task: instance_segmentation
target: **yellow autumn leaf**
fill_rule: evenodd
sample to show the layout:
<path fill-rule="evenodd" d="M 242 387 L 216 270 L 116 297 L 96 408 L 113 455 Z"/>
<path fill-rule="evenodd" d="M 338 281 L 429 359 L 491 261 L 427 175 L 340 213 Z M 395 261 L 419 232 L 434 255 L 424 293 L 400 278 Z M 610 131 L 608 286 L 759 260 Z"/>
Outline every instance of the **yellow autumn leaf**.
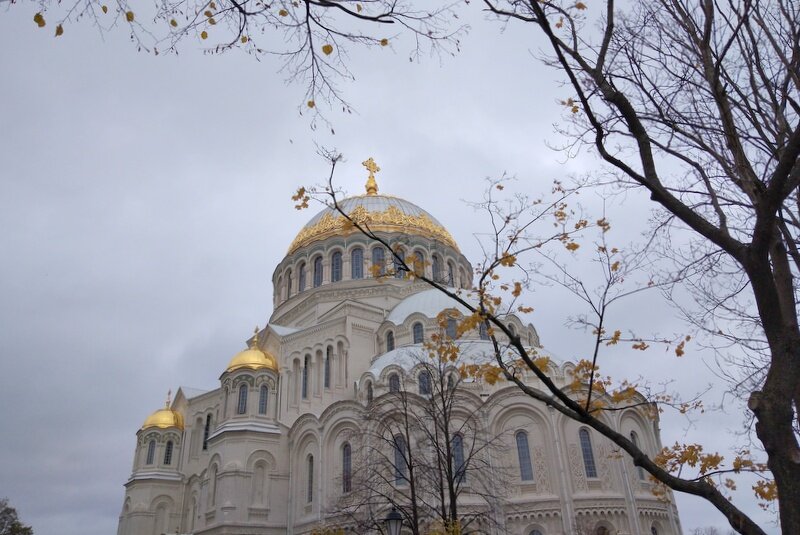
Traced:
<path fill-rule="evenodd" d="M 388 40 L 387 38 L 382 38 L 380 41 L 380 45 L 383 46 L 387 46 L 389 41 Z"/>
<path fill-rule="evenodd" d="M 102 5 L 101 8 L 104 14 L 108 12 L 108 8 L 107 5 Z"/>
<path fill-rule="evenodd" d="M 133 22 L 134 20 L 134 13 L 131 11 L 127 11 L 126 14 L 126 20 L 129 22 Z"/>
<path fill-rule="evenodd" d="M 333 46 L 329 44 L 326 44 L 322 46 L 322 52 L 326 55 L 330 55 L 333 51 Z"/>
<path fill-rule="evenodd" d="M 363 9 L 361 4 L 357 4 L 356 7 L 357 12 L 360 13 L 362 10 Z"/>
<path fill-rule="evenodd" d="M 178 25 L 178 23 L 175 19 L 171 19 L 170 21 L 170 25 L 174 27 L 177 27 Z"/>
<path fill-rule="evenodd" d="M 578 243 L 574 242 L 570 242 L 565 246 L 567 250 L 572 251 L 573 251 L 577 250 L 580 246 Z"/>
<path fill-rule="evenodd" d="M 60 24 L 56 27 L 55 36 L 61 36 L 63 33 L 63 26 Z"/>
<path fill-rule="evenodd" d="M 46 24 L 45 20 L 41 12 L 35 14 L 33 19 L 36 24 L 40 28 L 44 27 Z"/>
<path fill-rule="evenodd" d="M 243 44 L 247 43 L 249 39 L 248 38 L 247 36 L 242 36 L 241 39 L 241 43 Z"/>
<path fill-rule="evenodd" d="M 314 108 L 315 106 L 315 101 L 313 100 L 309 100 L 307 103 L 308 108 Z"/>
<path fill-rule="evenodd" d="M 284 17 L 288 16 L 288 11 L 284 10 L 286 9 L 282 9 L 278 12 L 279 16 Z"/>
<path fill-rule="evenodd" d="M 212 9 L 216 9 L 216 5 L 214 1 L 210 2 L 209 7 Z"/>
<path fill-rule="evenodd" d="M 201 39 L 205 40 L 208 37 L 208 33 L 206 31 L 202 31 L 200 35 Z"/>
<path fill-rule="evenodd" d="M 204 13 L 204 15 L 208 18 L 212 17 L 213 15 L 213 14 L 210 10 L 206 10 Z"/>
<path fill-rule="evenodd" d="M 587 7 L 585 3 L 578 1 L 580 2 L 576 2 L 575 7 L 575 8 L 579 10 L 583 10 L 587 9 Z"/>
<path fill-rule="evenodd" d="M 214 25 L 216 24 L 216 22 L 214 18 L 212 17 L 208 19 L 209 24 Z"/>

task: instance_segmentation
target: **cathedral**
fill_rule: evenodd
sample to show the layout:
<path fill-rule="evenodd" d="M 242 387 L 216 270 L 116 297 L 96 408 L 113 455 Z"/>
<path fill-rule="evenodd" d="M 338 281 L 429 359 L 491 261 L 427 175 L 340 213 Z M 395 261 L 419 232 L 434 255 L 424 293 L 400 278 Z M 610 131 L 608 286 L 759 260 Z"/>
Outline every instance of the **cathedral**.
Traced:
<path fill-rule="evenodd" d="M 456 364 L 431 372 L 425 358 L 432 339 L 451 339 L 468 363 L 492 362 L 494 349 L 485 328 L 456 332 L 456 319 L 468 311 L 439 291 L 393 267 L 392 252 L 368 238 L 332 208 L 324 208 L 301 229 L 273 274 L 273 311 L 265 328 L 255 330 L 245 349 L 220 363 L 219 387 L 209 391 L 180 387 L 164 407 L 152 413 L 138 430 L 132 472 L 126 486 L 117 535 L 228 535 L 340 533 L 399 533 L 383 527 L 408 517 L 402 501 L 409 495 L 411 458 L 431 448 L 412 437 L 381 443 L 373 429 L 389 421 L 387 399 L 431 399 L 439 371 L 450 389 L 459 391 L 455 409 L 468 416 L 475 436 L 492 437 L 491 447 L 474 448 L 475 442 L 461 432 L 446 441 L 449 465 L 458 468 L 450 480 L 461 512 L 480 519 L 460 533 L 532 535 L 682 535 L 677 512 L 671 492 L 657 490 L 644 472 L 601 435 L 534 400 L 510 382 L 464 378 Z M 372 159 L 364 163 L 370 172 L 365 194 L 340 200 L 342 211 L 386 240 L 408 264 L 451 289 L 471 289 L 473 268 L 450 233 L 428 211 L 406 200 L 378 192 Z M 604 420 L 652 455 L 661 449 L 657 416 L 637 408 L 606 412 Z M 511 332 L 532 348 L 541 347 L 536 329 L 511 313 L 502 318 Z M 570 385 L 574 364 L 550 359 L 545 366 L 558 387 Z M 424 504 L 436 485 L 424 479 L 437 470 L 416 465 L 419 484 L 413 498 Z M 367 443 L 389 461 L 389 467 L 364 454 Z M 404 520 L 401 533 L 443 533 L 434 529 L 412 531 Z M 523 377 L 531 388 L 545 389 L 534 375 Z M 380 488 L 369 481 L 375 474 L 381 478 Z M 463 453 L 471 443 L 474 456 Z"/>

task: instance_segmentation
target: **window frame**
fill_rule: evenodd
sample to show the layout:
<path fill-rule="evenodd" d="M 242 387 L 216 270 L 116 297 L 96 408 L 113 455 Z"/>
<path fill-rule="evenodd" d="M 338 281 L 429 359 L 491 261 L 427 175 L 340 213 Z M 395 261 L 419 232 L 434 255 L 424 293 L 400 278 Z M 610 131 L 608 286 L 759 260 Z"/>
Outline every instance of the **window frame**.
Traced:
<path fill-rule="evenodd" d="M 359 280 L 364 278 L 363 267 L 364 269 L 364 251 L 362 247 L 357 247 L 352 249 L 350 254 L 351 256 L 351 280 Z"/>
<path fill-rule="evenodd" d="M 526 482 L 534 482 L 534 475 L 532 461 L 530 453 L 530 447 L 527 430 L 518 430 L 515 434 L 515 440 L 517 451 L 517 457 L 519 468 L 519 476 L 521 481 Z"/>
<path fill-rule="evenodd" d="M 597 467 L 595 460 L 591 441 L 591 437 L 588 430 L 585 428 L 581 428 L 578 433 L 583 460 L 585 474 L 587 478 L 594 479 L 598 478 Z"/>
<path fill-rule="evenodd" d="M 323 260 L 321 255 L 314 257 L 313 266 L 313 287 L 316 288 L 321 286 L 323 282 L 324 271 Z"/>
<path fill-rule="evenodd" d="M 342 280 L 342 252 L 337 250 L 332 253 L 331 258 L 331 282 L 338 282 Z"/>
<path fill-rule="evenodd" d="M 242 415 L 247 413 L 247 400 L 249 392 L 249 387 L 246 383 L 242 383 L 238 388 L 237 411 L 237 415 Z"/>
<path fill-rule="evenodd" d="M 266 384 L 262 384 L 259 390 L 259 402 L 258 413 L 261 415 L 267 415 L 268 405 L 269 388 Z"/>

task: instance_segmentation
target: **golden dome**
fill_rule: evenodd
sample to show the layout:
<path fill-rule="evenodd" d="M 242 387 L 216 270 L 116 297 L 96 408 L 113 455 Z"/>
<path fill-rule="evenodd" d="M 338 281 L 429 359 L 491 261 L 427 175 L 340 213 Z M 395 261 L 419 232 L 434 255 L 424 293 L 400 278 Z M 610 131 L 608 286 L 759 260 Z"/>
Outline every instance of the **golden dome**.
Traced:
<path fill-rule="evenodd" d="M 448 231 L 429 213 L 412 203 L 399 198 L 375 193 L 342 199 L 338 204 L 352 220 L 376 232 L 393 232 L 419 235 L 440 241 L 458 251 L 458 246 Z M 360 232 L 348 220 L 332 208 L 326 208 L 321 212 L 313 217 L 298 234 L 290 246 L 288 254 L 314 242 L 333 236 L 342 236 Z"/>
<path fill-rule="evenodd" d="M 141 428 L 142 430 L 152 428 L 167 429 L 165 428 L 175 427 L 181 430 L 184 430 L 183 416 L 178 412 L 170 409 L 170 394 L 168 394 L 166 403 L 164 408 L 158 410 L 151 414 L 145 421 Z"/>
<path fill-rule="evenodd" d="M 300 248 L 320 240 L 333 236 L 343 236 L 359 232 L 351 222 L 351 220 L 376 232 L 393 232 L 407 234 L 414 234 L 440 241 L 459 252 L 456 242 L 442 224 L 426 211 L 412 203 L 400 198 L 378 194 L 378 187 L 374 174 L 381 168 L 370 158 L 361 164 L 370 172 L 366 185 L 366 195 L 357 196 L 346 198 L 338 202 L 339 207 L 350 219 L 350 221 L 330 206 L 313 217 L 298 234 L 291 244 L 287 254 L 291 254 Z"/>
<path fill-rule="evenodd" d="M 265 368 L 278 371 L 277 361 L 274 356 L 255 347 L 250 347 L 234 356 L 226 369 L 226 372 L 232 372 L 239 369 L 246 368 L 255 370 Z"/>

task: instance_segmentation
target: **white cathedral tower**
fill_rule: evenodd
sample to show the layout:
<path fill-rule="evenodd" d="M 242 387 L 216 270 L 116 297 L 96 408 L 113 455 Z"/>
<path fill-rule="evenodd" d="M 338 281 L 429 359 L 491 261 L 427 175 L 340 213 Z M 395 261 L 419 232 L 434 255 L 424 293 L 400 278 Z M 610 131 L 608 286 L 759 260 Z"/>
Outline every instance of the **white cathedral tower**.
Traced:
<path fill-rule="evenodd" d="M 407 277 L 374 277 L 375 272 L 391 269 L 391 254 L 356 230 L 328 207 L 312 218 L 300 231 L 273 274 L 273 312 L 266 327 L 256 332 L 222 370 L 217 390 L 202 391 L 181 387 L 165 407 L 153 413 L 139 429 L 131 476 L 127 482 L 117 535 L 195 534 L 200 535 L 261 535 L 326 533 L 379 533 L 342 511 L 373 490 L 358 476 L 360 454 L 369 438 L 369 409 L 400 391 L 423 395 L 431 393 L 430 376 L 417 356 L 434 332 L 456 336 L 436 318 L 441 311 L 466 312 L 441 293 Z M 459 408 L 473 416 L 479 435 L 494 437 L 493 446 L 482 453 L 485 458 L 459 475 L 461 509 L 473 515 L 479 509 L 492 518 L 462 533 L 507 533 L 517 535 L 682 535 L 671 492 L 657 496 L 647 475 L 602 436 L 531 399 L 509 382 L 488 383 L 474 380 L 460 383 Z M 402 244 L 402 254 L 433 279 L 453 288 L 471 288 L 473 270 L 449 232 L 428 212 L 406 200 L 378 193 L 372 160 L 365 163 L 370 171 L 366 194 L 341 200 L 341 209 L 391 243 Z M 606 421 L 652 455 L 661 449 L 657 417 L 634 408 L 609 413 Z M 474 360 L 492 354 L 485 330 L 459 335 L 462 352 Z M 540 346 L 537 331 L 512 314 L 504 318 L 512 331 L 531 347 Z M 558 386 L 570 384 L 573 364 L 550 361 L 548 372 Z M 381 502 L 387 493 L 365 496 L 373 514 L 380 519 L 397 503 Z M 401 494 L 406 480 L 398 474 L 383 478 Z M 499 484 L 480 486 L 481 471 L 492 472 Z M 533 388 L 544 388 L 533 375 L 525 380 Z"/>

